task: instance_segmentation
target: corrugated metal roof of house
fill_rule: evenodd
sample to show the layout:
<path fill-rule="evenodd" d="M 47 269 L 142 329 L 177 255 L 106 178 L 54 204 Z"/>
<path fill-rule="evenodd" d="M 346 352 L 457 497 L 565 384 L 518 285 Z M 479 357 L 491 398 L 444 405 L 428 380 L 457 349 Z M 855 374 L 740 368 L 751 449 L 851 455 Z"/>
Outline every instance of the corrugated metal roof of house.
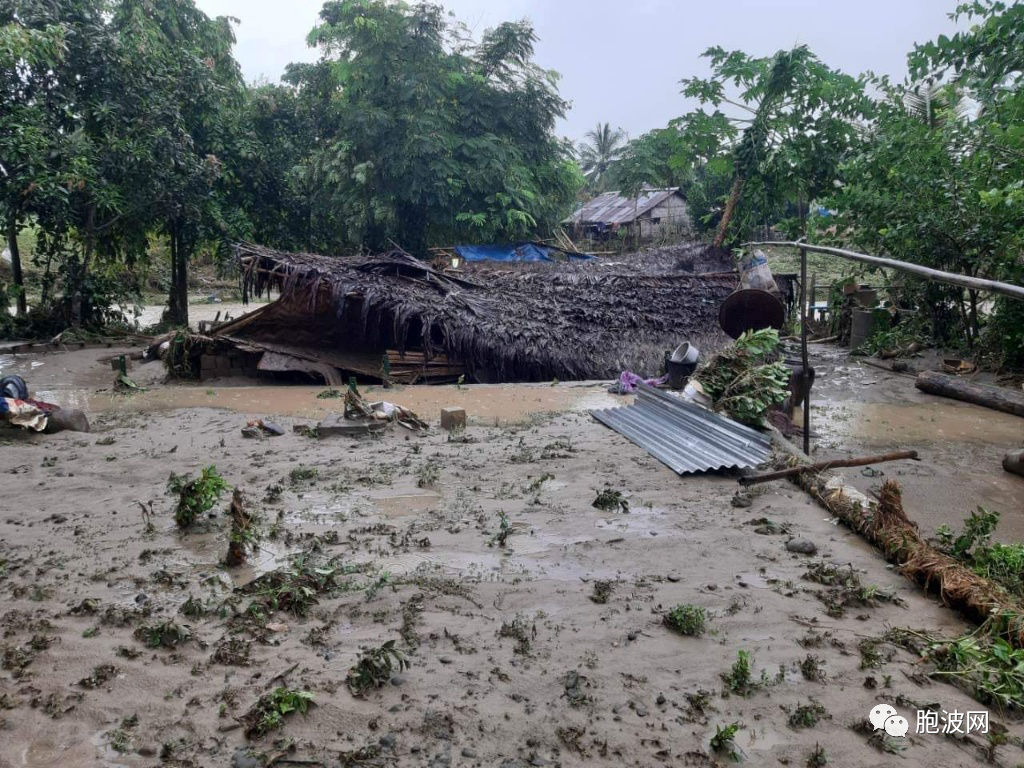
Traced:
<path fill-rule="evenodd" d="M 631 222 L 635 219 L 679 192 L 679 188 L 667 188 L 657 189 L 649 188 L 641 191 L 637 198 L 623 198 L 618 191 L 604 193 L 592 199 L 562 223 L 589 223 L 622 224 Z"/>

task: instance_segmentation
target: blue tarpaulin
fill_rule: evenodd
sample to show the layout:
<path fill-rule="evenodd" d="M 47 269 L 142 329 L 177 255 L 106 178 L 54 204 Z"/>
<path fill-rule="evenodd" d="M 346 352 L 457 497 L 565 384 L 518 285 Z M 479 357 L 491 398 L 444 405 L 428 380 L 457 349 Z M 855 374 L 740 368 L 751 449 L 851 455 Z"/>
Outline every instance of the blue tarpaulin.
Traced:
<path fill-rule="evenodd" d="M 530 242 L 521 242 L 512 244 L 472 245 L 461 245 L 452 247 L 457 255 L 467 261 L 541 261 L 584 260 L 592 258 L 589 254 L 569 252 L 553 246 Z"/>

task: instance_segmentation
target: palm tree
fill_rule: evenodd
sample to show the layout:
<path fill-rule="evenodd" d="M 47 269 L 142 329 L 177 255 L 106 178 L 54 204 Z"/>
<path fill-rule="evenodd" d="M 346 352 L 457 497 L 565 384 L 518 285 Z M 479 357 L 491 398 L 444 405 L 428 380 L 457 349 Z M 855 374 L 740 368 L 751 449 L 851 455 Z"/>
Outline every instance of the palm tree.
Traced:
<path fill-rule="evenodd" d="M 596 191 L 604 191 L 604 186 L 607 182 L 609 169 L 620 156 L 624 148 L 625 133 L 620 129 L 612 130 L 609 123 L 598 123 L 595 129 L 588 131 L 585 136 L 585 141 L 580 143 L 579 148 L 580 166 L 591 187 Z"/>
<path fill-rule="evenodd" d="M 955 84 L 919 83 L 906 91 L 903 95 L 903 105 L 909 114 L 916 116 L 930 128 L 938 128 L 949 122 L 958 122 L 967 118 L 971 113 L 972 103 L 962 89 Z"/>

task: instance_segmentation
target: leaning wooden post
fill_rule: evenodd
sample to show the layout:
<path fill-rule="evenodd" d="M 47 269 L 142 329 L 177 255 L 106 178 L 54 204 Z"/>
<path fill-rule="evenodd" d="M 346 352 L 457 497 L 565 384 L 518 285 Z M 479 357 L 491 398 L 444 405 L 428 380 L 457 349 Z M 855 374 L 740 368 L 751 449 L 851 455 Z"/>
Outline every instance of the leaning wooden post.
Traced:
<path fill-rule="evenodd" d="M 810 454 L 811 409 L 811 396 L 810 391 L 811 383 L 807 344 L 808 326 L 807 293 L 807 249 L 801 245 L 800 249 L 801 259 L 801 276 L 800 309 L 801 324 L 802 390 L 804 394 L 803 409 L 803 450 L 805 454 Z"/>

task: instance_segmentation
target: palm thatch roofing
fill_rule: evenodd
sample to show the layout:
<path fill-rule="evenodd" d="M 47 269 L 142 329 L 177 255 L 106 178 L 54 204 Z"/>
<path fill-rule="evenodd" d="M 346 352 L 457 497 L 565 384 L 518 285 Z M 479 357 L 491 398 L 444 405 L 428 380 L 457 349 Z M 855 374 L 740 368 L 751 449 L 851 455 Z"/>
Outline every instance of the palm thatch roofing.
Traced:
<path fill-rule="evenodd" d="M 482 382 L 572 380 L 611 378 L 626 370 L 655 374 L 661 369 L 663 354 L 683 342 L 718 333 L 717 313 L 720 303 L 737 285 L 736 273 L 696 274 L 672 272 L 663 264 L 647 275 L 640 260 L 632 259 L 603 264 L 599 259 L 583 263 L 474 265 L 459 271 L 437 269 L 400 250 L 377 255 L 342 257 L 280 252 L 252 244 L 238 244 L 235 251 L 241 267 L 243 302 L 276 289 L 281 295 L 278 300 L 217 332 L 243 342 L 273 345 L 278 352 L 290 346 L 343 353 L 383 354 L 389 350 L 427 360 L 443 356 L 463 367 L 468 379 Z"/>

